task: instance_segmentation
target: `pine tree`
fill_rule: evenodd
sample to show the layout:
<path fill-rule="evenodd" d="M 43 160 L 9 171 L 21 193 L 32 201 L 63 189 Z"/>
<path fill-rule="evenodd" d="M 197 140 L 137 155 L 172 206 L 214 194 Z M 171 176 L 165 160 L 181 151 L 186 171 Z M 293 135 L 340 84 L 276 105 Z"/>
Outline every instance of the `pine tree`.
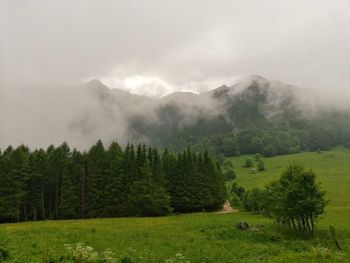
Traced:
<path fill-rule="evenodd" d="M 169 192 L 171 196 L 171 204 L 175 211 L 181 212 L 185 212 L 189 211 L 190 197 L 186 183 L 185 165 L 186 161 L 186 153 L 178 153 L 177 157 L 176 166 L 174 172 L 169 180 Z"/>
<path fill-rule="evenodd" d="M 150 146 L 148 153 L 148 158 L 150 163 L 152 175 L 156 183 L 164 187 L 165 187 L 165 179 L 162 164 L 160 156 L 157 149 L 152 149 Z"/>
<path fill-rule="evenodd" d="M 197 201 L 196 210 L 200 210 L 207 209 L 207 204 L 211 202 L 210 184 L 208 175 L 207 174 L 205 170 L 204 162 L 202 154 L 199 154 L 198 159 L 197 165 L 198 167 L 198 178 L 196 184 L 196 189 Z"/>
<path fill-rule="evenodd" d="M 158 216 L 165 215 L 172 211 L 172 209 L 170 206 L 170 197 L 163 187 L 156 183 L 152 179 L 150 174 L 146 177 L 139 181 L 135 181 L 132 185 L 129 199 L 130 203 L 131 211 L 133 215 L 142 216 Z"/>
<path fill-rule="evenodd" d="M 137 169 L 135 152 L 134 150 L 134 146 L 129 144 L 128 144 L 125 149 L 121 165 L 121 183 L 123 186 L 120 199 L 121 200 L 119 205 L 120 209 L 121 215 L 128 215 L 130 211 L 129 197 L 130 195 L 132 182 L 136 180 Z"/>
<path fill-rule="evenodd" d="M 87 165 L 88 171 L 88 175 L 90 179 L 89 194 L 89 206 L 88 217 L 105 217 L 109 215 L 105 206 L 106 201 L 105 194 L 107 188 L 105 182 L 105 181 L 108 176 L 108 172 L 109 168 L 105 148 L 100 140 L 93 146 L 92 146 L 88 153 L 88 161 Z"/>
<path fill-rule="evenodd" d="M 108 176 L 106 182 L 106 207 L 110 216 L 116 216 L 124 214 L 123 196 L 124 187 L 122 177 L 122 151 L 120 147 L 117 143 L 113 142 L 110 146 L 107 152 L 107 156 L 109 164 Z"/>
<path fill-rule="evenodd" d="M 47 213 L 46 214 L 46 218 L 53 219 L 55 218 L 55 191 L 56 187 L 55 186 L 56 184 L 54 159 L 53 156 L 56 149 L 53 145 L 50 145 L 46 150 L 46 159 L 47 157 L 46 167 L 44 175 L 46 183 L 45 192 L 45 196 L 44 201 L 46 208 Z"/>
<path fill-rule="evenodd" d="M 70 151 L 69 146 L 65 143 L 56 148 L 52 145 L 45 150 L 39 149 L 32 152 L 23 145 L 16 148 L 8 147 L 0 156 L 0 222 L 9 222 L 27 220 L 120 216 L 140 215 L 155 216 L 167 214 L 173 210 L 177 212 L 187 212 L 218 209 L 223 203 L 225 196 L 224 182 L 220 167 L 207 153 L 197 155 L 189 149 L 175 156 L 166 149 L 160 157 L 157 149 L 148 148 L 144 145 L 139 144 L 135 153 L 134 146 L 129 143 L 123 152 L 117 143 L 112 143 L 106 151 L 103 145 L 99 140 L 87 153 L 76 150 Z"/>
<path fill-rule="evenodd" d="M 35 221 L 38 219 L 46 219 L 45 202 L 45 189 L 46 185 L 45 181 L 45 173 L 47 162 L 47 157 L 45 152 L 42 148 L 34 151 L 30 156 L 29 160 L 30 166 L 30 178 L 27 185 L 27 200 L 30 205 L 29 210 L 29 214 L 31 218 Z"/>
<path fill-rule="evenodd" d="M 4 153 L 2 159 L 2 178 L 1 182 L 2 186 L 0 189 L 0 214 L 3 219 L 10 222 L 13 221 L 27 220 L 27 202 L 25 198 L 26 196 L 26 185 L 29 178 L 29 173 L 30 169 L 29 164 L 29 149 L 22 145 L 17 148 L 13 150 L 10 146 Z"/>
<path fill-rule="evenodd" d="M 60 192 L 59 209 L 61 218 L 79 218 L 81 215 L 80 190 L 81 190 L 80 181 L 82 174 L 83 165 L 81 153 L 74 149 L 70 157 L 67 161 L 66 166 L 66 170 L 65 168 L 62 175 L 62 179 L 60 187 Z"/>
<path fill-rule="evenodd" d="M 51 215 L 56 219 L 60 219 L 60 209 L 61 185 L 64 174 L 68 172 L 66 171 L 69 162 L 70 154 L 70 150 L 68 144 L 65 142 L 55 149 L 52 148 L 48 149 L 48 174 L 50 185 L 50 192 L 49 190 L 50 198 L 50 207 Z"/>

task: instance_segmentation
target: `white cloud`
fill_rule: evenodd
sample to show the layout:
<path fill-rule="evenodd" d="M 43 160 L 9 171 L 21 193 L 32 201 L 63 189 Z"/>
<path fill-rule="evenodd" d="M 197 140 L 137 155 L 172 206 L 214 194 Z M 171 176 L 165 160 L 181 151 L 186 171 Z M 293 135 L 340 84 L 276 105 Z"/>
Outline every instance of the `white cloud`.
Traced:
<path fill-rule="evenodd" d="M 34 85 L 43 84 L 56 85 L 77 83 L 90 78 L 113 78 L 118 84 L 124 84 L 126 78 L 145 78 L 139 84 L 128 87 L 132 92 L 159 95 L 172 91 L 190 88 L 195 91 L 207 89 L 206 85 L 221 80 L 232 82 L 238 76 L 257 74 L 284 81 L 327 90 L 331 87 L 347 88 L 350 81 L 350 54 L 348 50 L 350 43 L 350 6 L 347 0 L 330 1 L 326 0 L 269 0 L 265 1 L 255 0 L 242 1 L 222 0 L 176 0 L 125 1 L 121 0 L 92 1 L 78 0 L 47 1 L 43 0 L 25 0 L 21 1 L 3 0 L 0 4 L 0 83 L 19 85 L 23 83 Z M 117 68 L 119 74 L 114 74 Z"/>

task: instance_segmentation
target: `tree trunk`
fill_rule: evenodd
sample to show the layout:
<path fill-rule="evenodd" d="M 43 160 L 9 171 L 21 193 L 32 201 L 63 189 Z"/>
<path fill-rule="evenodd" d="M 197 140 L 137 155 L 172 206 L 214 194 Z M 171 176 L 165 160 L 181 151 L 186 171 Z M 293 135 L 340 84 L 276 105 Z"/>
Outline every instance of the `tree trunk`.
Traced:
<path fill-rule="evenodd" d="M 42 183 L 41 192 L 41 200 L 42 212 L 43 220 L 46 220 L 45 208 L 44 201 L 44 188 Z"/>
<path fill-rule="evenodd" d="M 27 217 L 26 202 L 25 197 L 23 200 L 23 210 L 24 220 L 27 221 L 28 221 Z"/>
<path fill-rule="evenodd" d="M 85 203 L 84 201 L 85 197 L 85 172 L 83 167 L 82 170 L 82 180 L 81 197 L 81 218 L 84 219 L 84 215 Z"/>
<path fill-rule="evenodd" d="M 59 208 L 58 206 L 59 202 L 59 179 L 57 175 L 56 180 L 56 190 L 55 205 L 55 209 L 56 219 L 59 219 L 59 210 L 58 212 Z"/>
<path fill-rule="evenodd" d="M 293 228 L 296 232 L 297 229 L 294 219 L 290 220 L 292 221 Z"/>

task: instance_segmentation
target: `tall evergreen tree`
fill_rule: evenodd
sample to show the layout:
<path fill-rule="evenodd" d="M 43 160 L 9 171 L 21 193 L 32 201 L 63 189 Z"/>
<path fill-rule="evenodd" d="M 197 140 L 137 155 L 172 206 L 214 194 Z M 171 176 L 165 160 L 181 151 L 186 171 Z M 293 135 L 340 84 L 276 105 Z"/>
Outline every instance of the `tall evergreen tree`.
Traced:
<path fill-rule="evenodd" d="M 62 181 L 60 186 L 60 190 L 59 209 L 61 218 L 77 218 L 81 217 L 81 191 L 80 182 L 84 167 L 81 153 L 74 149 L 71 155 L 66 164 L 66 168 L 63 172 L 62 177 Z"/>
<path fill-rule="evenodd" d="M 30 178 L 27 185 L 27 198 L 26 198 L 30 205 L 29 208 L 29 214 L 33 220 L 42 219 L 46 220 L 46 213 L 45 202 L 46 204 L 45 195 L 45 189 L 47 185 L 46 182 L 45 174 L 47 162 L 47 158 L 46 153 L 43 149 L 39 149 L 34 151 L 30 156 L 29 160 L 30 164 Z"/>
<path fill-rule="evenodd" d="M 123 157 L 122 155 L 122 151 L 120 147 L 117 143 L 113 142 L 110 146 L 107 152 L 107 155 L 109 166 L 108 172 L 106 180 L 106 207 L 108 211 L 109 216 L 116 216 L 121 215 L 125 212 L 124 209 L 123 198 L 125 198 L 125 195 L 123 195 L 124 189 L 122 174 L 122 161 Z"/>
<path fill-rule="evenodd" d="M 55 149 L 48 149 L 48 166 L 47 170 L 50 183 L 50 205 L 51 215 L 56 219 L 60 219 L 60 208 L 61 186 L 62 180 L 63 178 L 69 163 L 70 153 L 69 145 L 65 142 Z"/>
<path fill-rule="evenodd" d="M 2 178 L 1 183 L 2 187 L 0 189 L 0 213 L 4 219 L 9 221 L 13 221 L 28 220 L 27 210 L 26 191 L 26 185 L 29 178 L 29 173 L 30 169 L 29 164 L 29 149 L 22 145 L 13 150 L 11 146 L 5 151 L 2 160 Z"/>
<path fill-rule="evenodd" d="M 108 161 L 105 149 L 100 139 L 90 150 L 88 153 L 88 164 L 87 168 L 88 175 L 90 179 L 89 200 L 89 217 L 104 217 L 108 215 L 107 209 L 104 205 L 106 199 L 105 197 L 105 193 L 107 189 L 105 181 L 108 175 L 109 169 Z"/>

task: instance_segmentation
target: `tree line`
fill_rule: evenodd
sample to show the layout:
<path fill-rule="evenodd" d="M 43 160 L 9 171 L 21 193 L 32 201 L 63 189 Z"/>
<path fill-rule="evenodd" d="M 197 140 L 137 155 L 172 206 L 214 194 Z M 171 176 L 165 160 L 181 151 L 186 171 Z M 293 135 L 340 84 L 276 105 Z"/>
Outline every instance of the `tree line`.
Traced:
<path fill-rule="evenodd" d="M 214 210 L 221 207 L 225 199 L 225 187 L 220 165 L 205 152 L 201 153 L 195 153 L 189 149 L 175 154 L 166 150 L 161 153 L 155 148 L 138 145 L 128 144 L 123 151 L 115 141 L 106 149 L 100 140 L 87 151 L 83 152 L 75 149 L 71 150 L 66 142 L 57 147 L 51 145 L 46 150 L 42 149 L 31 150 L 23 145 L 14 148 L 10 146 L 0 154 L 0 222 L 15 222 L 31 220 L 62 219 L 127 216 L 158 216 L 167 214 L 171 212 L 188 212 L 208 210 Z"/>
<path fill-rule="evenodd" d="M 188 145 L 197 150 L 205 148 L 218 157 L 223 156 L 237 156 L 243 154 L 252 154 L 259 153 L 267 157 L 297 153 L 301 151 L 322 151 L 338 145 L 350 147 L 350 110 L 337 110 L 323 107 L 311 113 L 292 97 L 288 96 L 281 98 L 285 102 L 273 109 L 270 102 L 269 93 L 263 92 L 259 83 L 254 83 L 240 95 L 232 97 L 225 93 L 215 95 L 216 99 L 220 99 L 220 113 L 207 115 L 205 111 L 186 125 L 182 125 L 184 116 L 178 106 L 171 104 L 162 107 L 158 114 L 157 122 L 149 124 L 147 119 L 142 120 L 138 118 L 134 120 L 132 127 L 136 130 L 138 135 L 146 136 L 151 139 L 153 145 L 166 146 L 170 149 L 179 150 L 185 149 Z"/>

